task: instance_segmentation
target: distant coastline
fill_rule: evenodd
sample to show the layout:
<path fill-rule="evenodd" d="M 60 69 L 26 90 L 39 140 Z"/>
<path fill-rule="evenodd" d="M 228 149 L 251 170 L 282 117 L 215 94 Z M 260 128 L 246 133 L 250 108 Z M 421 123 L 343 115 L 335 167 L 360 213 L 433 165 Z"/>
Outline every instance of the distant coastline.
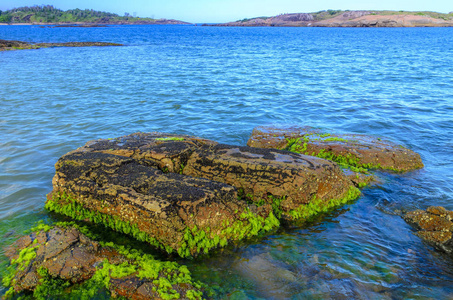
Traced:
<path fill-rule="evenodd" d="M 0 12 L 0 25 L 32 25 L 64 27 L 97 27 L 111 25 L 178 25 L 240 27 L 453 27 L 453 11 L 447 14 L 427 11 L 379 11 L 357 10 L 326 10 L 310 13 L 290 13 L 269 17 L 259 17 L 247 18 L 231 22 L 223 23 L 195 24 L 179 20 L 160 18 L 162 19 L 146 18 L 132 16 L 126 13 L 123 17 L 113 13 L 84 9 L 86 10 L 75 9 L 63 11 L 50 5 L 40 5 L 42 6 L 22 7 Z"/>
<path fill-rule="evenodd" d="M 35 22 L 31 23 L 0 23 L 0 26 L 7 26 L 11 25 L 22 26 L 29 26 L 33 25 L 44 26 L 67 27 L 102 27 L 110 25 L 196 25 L 194 24 L 182 21 L 170 19 L 157 19 L 153 21 L 128 22 L 113 22 L 107 23 L 93 22 L 95 23 L 88 22 L 66 23 L 61 22 L 51 23 L 53 22 L 39 23 Z"/>
<path fill-rule="evenodd" d="M 4 11 L 0 11 L 0 25 L 69 25 L 83 27 L 90 27 L 98 25 L 174 25 L 189 25 L 192 23 L 171 19 L 165 19 L 143 18 L 125 13 L 124 17 L 113 13 L 84 9 L 86 10 L 74 9 L 64 11 L 53 6 L 49 5 L 39 5 L 41 6 L 21 7 Z"/>
<path fill-rule="evenodd" d="M 203 24 L 203 26 L 251 27 L 259 27 L 263 26 L 272 27 L 453 27 L 453 12 L 446 14 L 430 12 L 382 11 L 353 11 L 331 10 L 327 10 L 314 13 L 292 13 L 269 17 L 259 17 L 240 20 L 232 22 L 215 24 Z"/>

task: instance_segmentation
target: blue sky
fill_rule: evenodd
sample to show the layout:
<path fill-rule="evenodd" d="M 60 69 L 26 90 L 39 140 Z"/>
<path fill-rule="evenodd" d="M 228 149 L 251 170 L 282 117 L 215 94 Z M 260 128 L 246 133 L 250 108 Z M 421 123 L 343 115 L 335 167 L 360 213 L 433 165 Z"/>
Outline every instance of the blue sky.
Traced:
<path fill-rule="evenodd" d="M 136 0 L 129 1 L 119 0 L 100 0 L 96 1 L 82 0 L 41 0 L 37 4 L 36 0 L 0 0 L 0 10 L 6 10 L 14 7 L 35 5 L 43 2 L 64 10 L 76 8 L 84 9 L 86 8 L 116 13 L 122 15 L 126 12 L 142 17 L 167 18 L 199 23 L 208 22 L 227 22 L 252 17 L 277 15 L 282 13 L 311 12 L 330 9 L 369 10 L 391 10 L 432 11 L 447 13 L 453 11 L 453 0 L 379 0 L 345 0 L 341 1 L 329 0 L 241 0 Z"/>

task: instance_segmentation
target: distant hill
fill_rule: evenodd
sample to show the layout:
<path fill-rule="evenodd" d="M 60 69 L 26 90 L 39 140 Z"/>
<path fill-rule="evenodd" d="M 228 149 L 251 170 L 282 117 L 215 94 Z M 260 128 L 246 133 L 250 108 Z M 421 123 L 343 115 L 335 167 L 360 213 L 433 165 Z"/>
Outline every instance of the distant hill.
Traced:
<path fill-rule="evenodd" d="M 260 17 L 240 20 L 222 24 L 216 24 L 213 26 L 250 26 L 311 27 L 448 27 L 453 26 L 453 12 L 446 14 L 425 11 L 421 12 L 391 11 L 362 11 L 324 10 L 313 13 L 297 13 L 283 14 L 271 17 Z"/>
<path fill-rule="evenodd" d="M 64 11 L 56 8 L 51 5 L 39 5 L 41 6 L 21 7 L 4 11 L 0 11 L 0 23 L 4 23 L 15 24 L 19 23 L 42 24 L 118 24 L 190 24 L 188 23 L 176 20 L 158 19 L 134 17 L 126 13 L 125 16 L 120 16 L 116 14 L 86 9 L 85 10 L 77 9 L 73 9 Z"/>

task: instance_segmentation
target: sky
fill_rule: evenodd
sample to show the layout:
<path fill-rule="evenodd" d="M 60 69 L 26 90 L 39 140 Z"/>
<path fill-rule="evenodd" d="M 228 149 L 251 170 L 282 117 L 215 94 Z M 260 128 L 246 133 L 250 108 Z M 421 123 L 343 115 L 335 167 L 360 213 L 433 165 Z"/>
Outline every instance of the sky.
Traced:
<path fill-rule="evenodd" d="M 131 15 L 135 14 L 140 17 L 175 19 L 193 23 L 210 23 L 236 21 L 242 19 L 263 16 L 273 16 L 284 13 L 290 13 L 313 12 L 330 9 L 355 10 L 382 10 L 433 11 L 447 13 L 453 11 L 453 0 L 447 0 L 369 0 L 316 0 L 229 0 L 134 0 L 130 1 L 118 0 L 39 0 L 46 3 L 38 3 L 34 0 L 0 0 L 0 10 L 7 10 L 15 7 L 47 4 L 63 10 L 79 8 L 80 9 L 91 9 L 115 13 L 122 15 L 127 12 Z"/>

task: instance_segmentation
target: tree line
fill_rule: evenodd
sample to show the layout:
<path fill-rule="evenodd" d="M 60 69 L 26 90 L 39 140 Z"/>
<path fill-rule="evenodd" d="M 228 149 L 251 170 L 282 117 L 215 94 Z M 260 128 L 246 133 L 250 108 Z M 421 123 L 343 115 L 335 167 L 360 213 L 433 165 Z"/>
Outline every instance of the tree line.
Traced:
<path fill-rule="evenodd" d="M 139 20 L 152 20 L 148 18 L 143 19 L 131 16 L 127 13 L 123 16 L 113 13 L 98 11 L 91 9 L 87 9 L 83 10 L 79 9 L 73 9 L 64 11 L 60 9 L 56 8 L 52 5 L 36 5 L 29 7 L 27 6 L 15 8 L 9 10 L 3 11 L 0 10 L 0 23 L 69 23 L 73 22 L 106 23 L 112 23 L 125 21 L 132 22 Z"/>

